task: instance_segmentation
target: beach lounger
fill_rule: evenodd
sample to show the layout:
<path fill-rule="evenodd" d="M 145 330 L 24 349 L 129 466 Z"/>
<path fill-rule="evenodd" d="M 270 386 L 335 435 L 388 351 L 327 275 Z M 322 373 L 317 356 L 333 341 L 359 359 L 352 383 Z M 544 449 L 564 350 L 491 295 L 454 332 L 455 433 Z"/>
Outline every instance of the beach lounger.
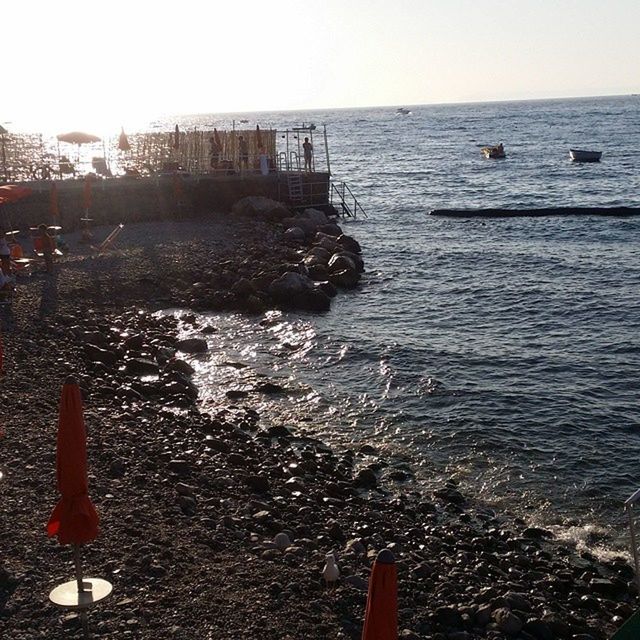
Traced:
<path fill-rule="evenodd" d="M 98 254 L 106 252 L 112 248 L 117 238 L 121 232 L 125 224 L 121 223 L 105 238 L 101 244 L 93 248 Z"/>

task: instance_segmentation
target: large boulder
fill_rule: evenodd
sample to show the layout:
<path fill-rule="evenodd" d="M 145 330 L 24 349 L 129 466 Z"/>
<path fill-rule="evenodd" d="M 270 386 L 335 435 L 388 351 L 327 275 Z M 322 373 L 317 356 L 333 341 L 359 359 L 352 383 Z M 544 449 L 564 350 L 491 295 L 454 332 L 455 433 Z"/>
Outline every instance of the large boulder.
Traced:
<path fill-rule="evenodd" d="M 316 287 L 313 281 L 307 276 L 296 272 L 288 271 L 271 283 L 268 290 L 270 296 L 278 303 L 284 307 L 302 309 L 312 311 L 324 311 L 330 309 L 330 297 L 320 287 Z"/>
<path fill-rule="evenodd" d="M 313 256 L 318 258 L 325 264 L 327 264 L 332 254 L 327 249 L 318 246 L 314 246 L 307 252 L 306 257 Z"/>
<path fill-rule="evenodd" d="M 287 271 L 269 285 L 268 292 L 274 299 L 280 302 L 284 302 L 297 295 L 304 293 L 305 291 L 313 288 L 313 281 L 305 275 L 291 271 Z"/>
<path fill-rule="evenodd" d="M 348 251 L 339 251 L 334 253 L 331 259 L 339 257 L 344 257 L 351 261 L 355 266 L 356 270 L 360 273 L 364 272 L 364 262 L 361 256 L 352 252 Z M 330 265 L 331 261 L 330 259 L 329 263 Z"/>
<path fill-rule="evenodd" d="M 290 212 L 284 204 L 261 196 L 247 196 L 237 201 L 232 208 L 232 213 L 236 215 L 264 219 L 262 220 L 280 221 L 290 216 Z"/>
<path fill-rule="evenodd" d="M 357 271 L 356 265 L 354 261 L 346 254 L 341 253 L 332 255 L 329 261 L 328 266 L 329 272 L 332 273 L 344 270 L 350 270 Z"/>
<path fill-rule="evenodd" d="M 352 269 L 347 269 L 330 273 L 329 277 L 329 281 L 333 284 L 338 287 L 349 289 L 355 288 L 359 281 L 360 277 L 356 270 Z"/>
<path fill-rule="evenodd" d="M 361 248 L 358 242 L 353 237 L 349 236 L 343 234 L 337 238 L 337 242 L 346 250 L 358 254 L 362 253 Z"/>
<path fill-rule="evenodd" d="M 303 211 L 302 217 L 311 221 L 315 224 L 317 228 L 329 224 L 329 221 L 325 213 L 316 209 L 310 208 Z"/>
<path fill-rule="evenodd" d="M 304 244 L 306 237 L 304 230 L 297 226 L 294 226 L 287 229 L 284 233 L 284 237 L 286 241 L 291 242 L 295 244 Z"/>

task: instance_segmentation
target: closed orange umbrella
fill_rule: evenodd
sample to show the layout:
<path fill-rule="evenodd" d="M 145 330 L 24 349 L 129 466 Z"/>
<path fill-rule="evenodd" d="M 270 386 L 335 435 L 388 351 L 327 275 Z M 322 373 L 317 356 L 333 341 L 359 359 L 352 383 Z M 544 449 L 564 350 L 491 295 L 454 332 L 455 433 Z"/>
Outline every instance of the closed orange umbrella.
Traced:
<path fill-rule="evenodd" d="M 395 561 L 392 552 L 385 548 L 377 556 L 370 578 L 362 640 L 398 640 L 397 575 Z"/>
<path fill-rule="evenodd" d="M 51 185 L 50 196 L 50 211 L 52 219 L 56 223 L 59 219 L 59 209 L 58 194 L 57 185 L 54 180 Z"/>
<path fill-rule="evenodd" d="M 61 499 L 54 509 L 47 525 L 47 532 L 50 537 L 57 536 L 60 544 L 83 544 L 96 538 L 98 534 L 98 515 L 88 495 L 86 433 L 80 388 L 73 377 L 69 377 L 63 386 L 59 413 L 57 443 L 57 488 L 61 495 Z"/>

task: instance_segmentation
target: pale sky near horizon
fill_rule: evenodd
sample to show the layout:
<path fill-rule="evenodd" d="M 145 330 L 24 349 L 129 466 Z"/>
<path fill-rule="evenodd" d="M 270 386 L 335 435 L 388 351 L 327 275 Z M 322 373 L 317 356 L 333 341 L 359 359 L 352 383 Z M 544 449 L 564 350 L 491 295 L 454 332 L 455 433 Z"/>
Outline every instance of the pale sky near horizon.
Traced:
<path fill-rule="evenodd" d="M 166 114 L 212 113 L 419 104 L 640 93 L 640 0 L 343 0 L 238 0 L 226 3 L 196 0 L 168 3 L 156 0 L 113 0 L 109 2 L 8 0 L 1 13 L 4 80 L 0 98 L 0 123 L 10 129 L 22 123 L 41 124 L 41 129 L 110 128 Z"/>

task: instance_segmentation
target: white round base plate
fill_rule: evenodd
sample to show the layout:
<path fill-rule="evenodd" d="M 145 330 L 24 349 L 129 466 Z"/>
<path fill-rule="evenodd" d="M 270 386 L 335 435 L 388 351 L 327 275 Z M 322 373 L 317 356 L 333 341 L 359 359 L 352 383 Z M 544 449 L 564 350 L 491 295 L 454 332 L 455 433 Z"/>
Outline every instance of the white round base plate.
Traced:
<path fill-rule="evenodd" d="M 76 609 L 80 609 L 89 608 L 112 593 L 112 585 L 108 581 L 97 578 L 84 578 L 83 581 L 84 590 L 79 593 L 76 580 L 70 581 L 59 585 L 50 592 L 49 597 L 52 602 L 60 607 Z"/>

